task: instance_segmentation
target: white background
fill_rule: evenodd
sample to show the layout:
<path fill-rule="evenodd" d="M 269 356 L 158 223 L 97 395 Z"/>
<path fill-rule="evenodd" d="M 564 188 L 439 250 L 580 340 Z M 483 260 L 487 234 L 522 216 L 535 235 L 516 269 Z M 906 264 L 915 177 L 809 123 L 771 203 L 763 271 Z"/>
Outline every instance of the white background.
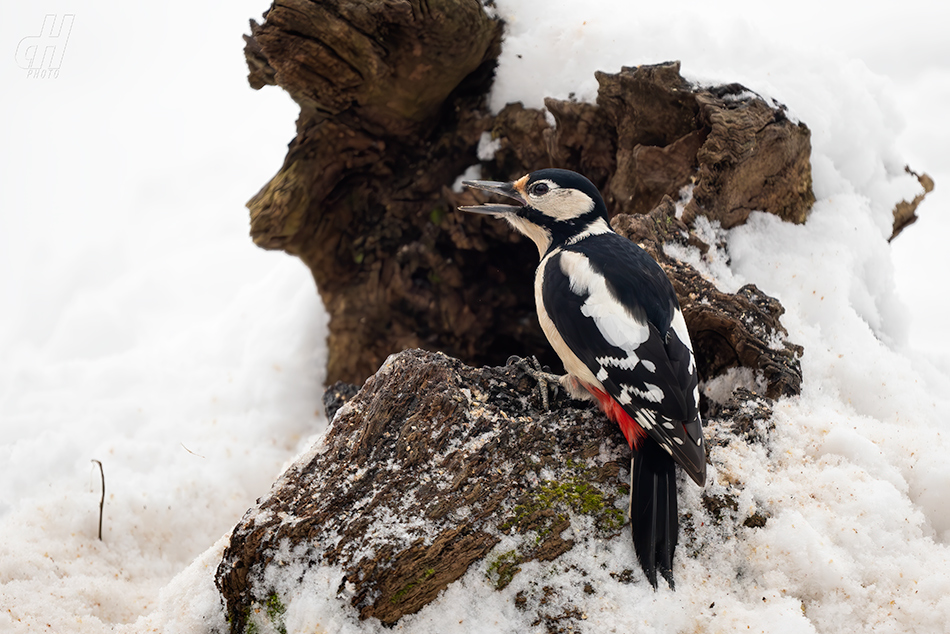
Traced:
<path fill-rule="evenodd" d="M 51 1 L 11 4 L 0 22 L 0 153 L 0 533 L 0 630 L 52 623 L 55 631 L 103 631 L 157 610 L 160 589 L 219 538 L 266 489 L 284 464 L 320 430 L 325 319 L 308 272 L 295 259 L 252 246 L 244 203 L 276 172 L 293 135 L 297 108 L 279 88 L 254 91 L 247 87 L 242 38 L 249 17 L 260 19 L 267 2 L 176 2 L 151 4 L 97 1 L 84 3 Z M 512 23 L 494 100 L 537 102 L 544 95 L 564 97 L 601 69 L 681 58 L 686 77 L 743 83 L 783 101 L 814 130 L 817 142 L 845 174 L 868 160 L 901 161 L 934 177 L 937 187 L 918 211 L 922 219 L 890 245 L 893 279 L 904 306 L 879 309 L 900 319 L 883 330 L 895 355 L 950 375 L 945 242 L 950 227 L 947 104 L 950 99 L 950 9 L 938 2 L 871 3 L 807 2 L 790 4 L 677 2 L 635 7 L 618 2 L 558 3 L 511 0 L 500 7 Z M 30 79 L 13 57 L 21 38 L 38 34 L 45 14 L 76 14 L 58 78 Z M 99 488 L 91 459 L 103 460 L 108 482 L 104 542 L 95 541 Z M 791 330 L 808 334 L 818 328 L 791 308 Z M 835 342 L 815 336 L 810 351 L 833 358 Z M 834 86 L 838 74 L 851 83 L 839 95 Z M 891 280 L 887 256 L 883 256 L 882 285 Z M 867 95 L 854 87 L 870 76 Z M 864 345 L 840 339 L 842 349 Z M 933 532 L 944 525 L 932 514 Z M 742 253 L 744 233 L 733 242 Z M 879 415 L 855 405 L 860 415 Z"/>

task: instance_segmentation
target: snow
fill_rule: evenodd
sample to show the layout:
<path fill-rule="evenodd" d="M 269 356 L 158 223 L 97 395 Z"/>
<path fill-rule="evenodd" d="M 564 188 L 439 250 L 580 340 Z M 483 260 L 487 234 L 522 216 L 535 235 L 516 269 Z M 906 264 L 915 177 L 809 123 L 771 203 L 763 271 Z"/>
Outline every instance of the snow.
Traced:
<path fill-rule="evenodd" d="M 267 2 L 142 5 L 101 1 L 81 7 L 57 1 L 10 6 L 0 31 L 5 46 L 0 241 L 0 632 L 202 632 L 224 618 L 211 580 L 229 529 L 326 424 L 320 412 L 327 321 L 306 268 L 288 256 L 260 251 L 248 240 L 245 202 L 275 172 L 294 133 L 295 107 L 279 89 L 249 90 L 239 37 Z M 594 98 L 594 71 L 678 59 L 687 78 L 700 82 L 737 82 L 783 104 L 812 130 L 816 206 L 804 227 L 759 214 L 732 231 L 703 227 L 726 245 L 708 254 L 703 271 L 725 289 L 751 282 L 782 301 L 790 340 L 804 346 L 802 396 L 777 403 L 769 447 L 721 446 L 709 478 L 711 490 L 741 482 L 740 507 L 768 511 L 766 527 L 744 532 L 707 530 L 699 557 L 677 554 L 677 592 L 617 580 L 615 572 L 635 565 L 629 538 L 583 542 L 553 563 L 528 563 L 503 592 L 486 584 L 484 561 L 425 608 L 393 628 L 405 632 L 532 632 L 513 599 L 519 591 L 542 610 L 540 583 L 560 589 L 586 618 L 573 622 L 582 631 L 937 632 L 950 623 L 950 468 L 947 463 L 950 410 L 950 347 L 942 254 L 946 251 L 950 134 L 941 123 L 950 94 L 950 47 L 945 37 L 950 5 L 921 0 L 854 11 L 853 3 L 805 1 L 790 9 L 742 0 L 640 4 L 500 0 L 496 9 L 510 24 L 491 102 L 497 108 L 514 99 L 539 108 L 544 96 Z M 286 599 L 285 626 L 299 631 L 378 632 L 378 622 L 359 622 L 336 592 L 341 572 L 318 567 L 272 580 Z M 38 33 L 45 14 L 77 14 L 58 78 L 31 80 L 12 58 L 20 38 Z M 937 187 L 918 211 L 922 219 L 889 245 L 890 209 L 920 189 L 902 170 L 905 163 L 934 177 Z M 105 466 L 106 494 L 103 541 L 97 541 L 99 477 L 94 458 Z M 698 487 L 683 486 L 681 509 L 701 509 Z"/>
<path fill-rule="evenodd" d="M 24 631 L 48 625 L 56 632 L 103 631 L 153 612 L 176 594 L 197 602 L 204 595 L 169 583 L 178 572 L 189 585 L 188 564 L 220 539 L 272 481 L 306 438 L 320 430 L 326 317 L 305 266 L 284 254 L 263 252 L 249 243 L 245 202 L 278 168 L 294 129 L 295 105 L 277 90 L 255 93 L 246 86 L 241 34 L 262 7 L 250 2 L 221 16 L 214 5 L 177 7 L 145 14 L 119 3 L 74 9 L 76 16 L 58 79 L 32 80 L 13 61 L 12 51 L 22 37 L 38 33 L 45 13 L 65 13 L 69 5 L 11 7 L 0 41 L 12 53 L 2 68 L 5 84 L 0 231 L 0 531 L 0 631 Z M 96 539 L 101 480 L 93 458 L 103 463 L 106 486 L 102 543 Z M 196 42 L 167 58 L 172 31 L 175 40 Z"/>

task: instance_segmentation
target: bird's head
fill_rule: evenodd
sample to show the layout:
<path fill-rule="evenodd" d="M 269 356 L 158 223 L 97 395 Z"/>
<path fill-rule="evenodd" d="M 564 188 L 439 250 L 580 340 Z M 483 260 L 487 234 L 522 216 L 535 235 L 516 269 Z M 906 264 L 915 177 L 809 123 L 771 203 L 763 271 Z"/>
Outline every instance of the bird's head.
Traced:
<path fill-rule="evenodd" d="M 507 220 L 515 229 L 533 240 L 536 244 L 542 257 L 552 247 L 586 235 L 610 231 L 606 207 L 598 190 L 586 177 L 571 171 L 560 169 L 542 169 L 508 183 L 488 181 L 462 181 L 465 186 L 498 194 L 513 199 L 517 204 L 488 204 L 458 207 L 462 211 L 491 215 Z"/>

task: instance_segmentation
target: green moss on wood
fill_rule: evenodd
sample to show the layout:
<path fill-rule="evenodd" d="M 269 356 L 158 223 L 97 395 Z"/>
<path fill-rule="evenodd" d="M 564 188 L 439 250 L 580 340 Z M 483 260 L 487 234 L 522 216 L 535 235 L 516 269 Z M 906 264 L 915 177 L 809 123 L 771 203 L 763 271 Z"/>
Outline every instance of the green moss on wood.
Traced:
<path fill-rule="evenodd" d="M 487 577 L 498 591 L 506 587 L 520 570 L 519 564 L 523 562 L 524 558 L 520 556 L 517 550 L 510 550 L 501 554 L 490 563 L 486 572 Z"/>
<path fill-rule="evenodd" d="M 243 634 L 261 634 L 260 617 L 255 616 L 263 613 L 273 629 L 280 634 L 288 634 L 284 620 L 286 609 L 276 592 L 272 592 L 265 600 L 263 604 L 256 602 L 246 609 L 243 616 L 244 625 Z M 231 625 L 231 619 L 229 615 L 228 621 L 229 629 Z"/>
<path fill-rule="evenodd" d="M 567 511 L 592 517 L 598 530 L 610 533 L 620 529 L 624 522 L 623 512 L 614 506 L 611 499 L 599 488 L 590 482 L 593 478 L 590 470 L 575 463 L 569 462 L 573 474 L 564 481 L 544 480 L 530 493 L 526 502 L 516 506 L 511 517 L 498 527 L 505 532 L 517 526 L 521 529 L 538 529 L 539 537 L 543 539 L 552 526 L 568 519 Z M 539 522 L 547 525 L 543 527 L 538 526 L 539 520 L 554 518 L 552 522 Z"/>

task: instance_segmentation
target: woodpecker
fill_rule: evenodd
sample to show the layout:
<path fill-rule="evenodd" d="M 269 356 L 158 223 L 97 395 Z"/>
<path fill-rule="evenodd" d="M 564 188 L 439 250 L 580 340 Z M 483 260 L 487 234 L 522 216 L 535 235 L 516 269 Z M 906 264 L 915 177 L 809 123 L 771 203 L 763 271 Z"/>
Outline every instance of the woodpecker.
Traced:
<path fill-rule="evenodd" d="M 540 257 L 534 287 L 537 314 L 544 333 L 565 366 L 566 374 L 555 378 L 571 397 L 596 400 L 609 419 L 618 424 L 632 450 L 630 512 L 634 546 L 641 566 L 652 587 L 657 588 L 657 571 L 673 589 L 672 563 L 678 536 L 677 494 L 674 464 L 678 464 L 701 488 L 705 481 L 705 449 L 699 407 L 698 375 L 689 334 L 671 282 L 655 260 L 633 242 L 613 232 L 609 225 L 606 206 L 597 188 L 585 176 L 563 169 L 542 169 L 512 182 L 462 181 L 465 186 L 512 198 L 516 204 L 489 204 L 463 207 L 459 210 L 502 218 L 536 244 Z"/>

